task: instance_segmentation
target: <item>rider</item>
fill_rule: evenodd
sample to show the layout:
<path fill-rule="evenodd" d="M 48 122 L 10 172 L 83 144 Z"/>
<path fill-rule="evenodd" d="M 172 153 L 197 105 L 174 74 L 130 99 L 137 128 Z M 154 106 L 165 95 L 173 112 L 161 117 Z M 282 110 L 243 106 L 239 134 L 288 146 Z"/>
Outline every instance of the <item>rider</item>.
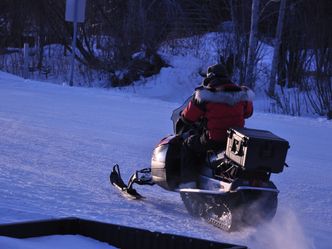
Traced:
<path fill-rule="evenodd" d="M 197 129 L 191 132 L 189 136 L 184 140 L 181 153 L 181 181 L 180 188 L 195 188 L 196 184 L 196 178 L 198 174 L 199 167 L 198 160 L 204 156 L 207 150 L 210 150 L 226 148 L 227 136 L 227 129 L 231 127 L 244 127 L 245 119 L 250 117 L 253 112 L 253 105 L 252 100 L 255 94 L 248 88 L 243 86 L 239 86 L 233 83 L 230 78 L 225 67 L 221 64 L 217 64 L 209 67 L 205 78 L 200 86 L 196 88 L 193 97 L 181 114 L 181 119 L 185 124 L 192 125 L 195 123 L 200 122 L 202 125 L 201 129 Z"/>

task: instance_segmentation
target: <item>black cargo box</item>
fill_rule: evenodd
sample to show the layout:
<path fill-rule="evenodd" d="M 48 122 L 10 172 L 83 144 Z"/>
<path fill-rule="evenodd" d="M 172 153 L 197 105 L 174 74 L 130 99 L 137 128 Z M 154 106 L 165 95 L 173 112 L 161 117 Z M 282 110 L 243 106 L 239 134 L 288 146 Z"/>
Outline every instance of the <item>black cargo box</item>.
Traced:
<path fill-rule="evenodd" d="M 255 170 L 265 170 L 269 172 L 276 173 L 282 172 L 285 164 L 286 155 L 289 148 L 289 144 L 287 140 L 280 138 L 269 131 L 245 128 L 232 128 L 228 130 L 228 135 L 226 151 L 226 156 L 237 164 L 243 167 L 243 169 L 248 171 Z"/>

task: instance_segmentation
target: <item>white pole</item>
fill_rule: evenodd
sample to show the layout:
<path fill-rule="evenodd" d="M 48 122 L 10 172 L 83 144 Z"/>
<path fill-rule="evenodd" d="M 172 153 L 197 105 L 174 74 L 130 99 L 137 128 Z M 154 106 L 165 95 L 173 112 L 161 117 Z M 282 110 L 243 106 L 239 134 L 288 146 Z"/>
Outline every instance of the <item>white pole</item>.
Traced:
<path fill-rule="evenodd" d="M 73 30 L 74 28 L 72 43 L 72 54 L 71 69 L 69 85 L 72 86 L 73 86 L 73 78 L 75 62 L 75 54 L 76 46 L 77 28 L 77 16 L 78 0 L 75 0 L 74 7 L 74 13 Z"/>

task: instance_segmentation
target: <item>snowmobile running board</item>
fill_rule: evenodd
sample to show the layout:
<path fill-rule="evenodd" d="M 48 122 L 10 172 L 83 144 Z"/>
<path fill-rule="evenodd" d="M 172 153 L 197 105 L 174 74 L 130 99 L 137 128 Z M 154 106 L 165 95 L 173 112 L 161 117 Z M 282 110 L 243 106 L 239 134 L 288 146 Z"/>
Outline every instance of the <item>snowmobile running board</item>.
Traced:
<path fill-rule="evenodd" d="M 270 188 L 258 187 L 244 186 L 240 186 L 238 187 L 234 190 L 230 191 L 232 192 L 236 192 L 240 190 L 252 190 L 263 191 L 267 191 L 279 193 L 280 191 L 278 189 Z"/>
<path fill-rule="evenodd" d="M 151 168 L 145 168 L 141 170 L 136 171 L 130 178 L 128 182 L 128 184 L 125 184 L 121 176 L 120 169 L 118 164 L 115 164 L 110 175 L 110 180 L 111 184 L 117 188 L 119 190 L 127 197 L 131 199 L 138 199 L 145 198 L 137 192 L 133 187 L 133 184 L 144 185 L 152 185 L 156 184 L 152 181 L 151 171 Z"/>
<path fill-rule="evenodd" d="M 184 192 L 197 193 L 208 194 L 221 195 L 226 193 L 226 192 L 219 190 L 209 190 L 199 189 L 185 188 L 181 188 L 183 189 L 178 189 L 178 192 Z"/>
<path fill-rule="evenodd" d="M 237 192 L 243 190 L 252 190 L 263 191 L 267 191 L 279 193 L 279 190 L 270 188 L 258 187 L 242 186 L 240 186 L 235 189 L 228 192 L 226 192 L 222 190 L 212 190 L 196 189 L 186 188 L 177 190 L 180 192 L 200 193 L 204 194 L 221 195 L 225 194 L 230 192 L 231 193 Z"/>

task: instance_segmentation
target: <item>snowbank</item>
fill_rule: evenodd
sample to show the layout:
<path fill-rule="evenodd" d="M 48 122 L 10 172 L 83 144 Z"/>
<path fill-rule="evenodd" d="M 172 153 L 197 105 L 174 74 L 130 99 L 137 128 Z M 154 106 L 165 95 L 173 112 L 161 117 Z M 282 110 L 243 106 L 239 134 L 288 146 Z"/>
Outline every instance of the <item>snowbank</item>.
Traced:
<path fill-rule="evenodd" d="M 83 236 L 77 235 L 54 235 L 52 236 L 48 236 L 33 238 L 21 239 L 17 239 L 8 237 L 0 236 L 0 248 L 9 249 L 60 249 L 58 248 L 65 249 L 115 249 L 115 247 L 111 246 L 106 243 L 103 243 Z"/>

